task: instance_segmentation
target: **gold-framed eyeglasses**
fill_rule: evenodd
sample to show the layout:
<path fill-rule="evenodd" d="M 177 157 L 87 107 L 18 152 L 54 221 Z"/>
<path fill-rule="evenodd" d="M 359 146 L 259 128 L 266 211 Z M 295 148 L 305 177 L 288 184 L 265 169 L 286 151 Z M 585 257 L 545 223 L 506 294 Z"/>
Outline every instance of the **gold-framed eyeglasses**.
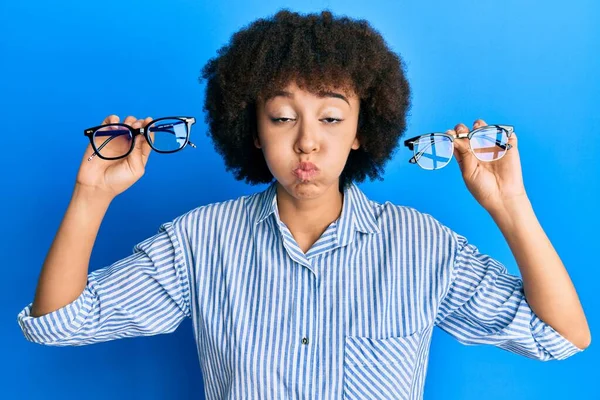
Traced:
<path fill-rule="evenodd" d="M 475 157 L 481 161 L 490 162 L 501 159 L 512 146 L 508 141 L 514 131 L 514 127 L 510 125 L 487 125 L 473 130 L 467 133 L 462 133 L 455 136 L 447 133 L 436 132 L 421 135 L 405 140 L 404 145 L 413 151 L 413 157 L 408 161 L 413 164 L 417 164 L 422 168 L 428 170 L 434 170 L 443 168 L 451 161 L 454 150 L 454 139 L 468 138 L 471 151 Z"/>

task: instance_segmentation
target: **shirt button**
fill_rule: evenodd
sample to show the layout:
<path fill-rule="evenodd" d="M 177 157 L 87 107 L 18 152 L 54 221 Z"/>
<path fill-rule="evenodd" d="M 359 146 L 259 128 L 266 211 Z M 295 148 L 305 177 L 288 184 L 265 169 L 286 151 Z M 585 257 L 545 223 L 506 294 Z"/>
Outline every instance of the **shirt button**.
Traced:
<path fill-rule="evenodd" d="M 302 344 L 307 345 L 308 343 L 308 338 L 306 337 L 305 336 L 302 340 Z"/>

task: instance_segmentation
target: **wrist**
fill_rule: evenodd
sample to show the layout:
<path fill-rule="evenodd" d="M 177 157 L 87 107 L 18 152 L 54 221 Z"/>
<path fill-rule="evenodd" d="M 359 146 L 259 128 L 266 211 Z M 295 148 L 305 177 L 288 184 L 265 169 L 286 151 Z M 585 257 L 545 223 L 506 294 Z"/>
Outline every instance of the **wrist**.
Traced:
<path fill-rule="evenodd" d="M 501 205 L 489 211 L 492 218 L 501 229 L 509 229 L 514 226 L 519 222 L 530 221 L 533 213 L 533 207 L 528 197 L 524 192 L 524 194 L 516 196 L 503 200 Z"/>
<path fill-rule="evenodd" d="M 95 205 L 108 207 L 112 201 L 116 196 L 101 189 L 80 184 L 81 183 L 76 183 L 74 188 L 72 197 L 72 201 L 77 202 L 83 201 L 88 204 L 93 204 Z"/>

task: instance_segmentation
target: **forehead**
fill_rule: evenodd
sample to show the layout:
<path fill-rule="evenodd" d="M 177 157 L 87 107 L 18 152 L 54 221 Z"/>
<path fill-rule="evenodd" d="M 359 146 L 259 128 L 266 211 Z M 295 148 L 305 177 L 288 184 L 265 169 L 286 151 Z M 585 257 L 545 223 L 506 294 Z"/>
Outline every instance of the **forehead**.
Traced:
<path fill-rule="evenodd" d="M 277 98 L 281 98 L 293 100 L 310 100 L 333 99 L 338 99 L 345 102 L 349 105 L 356 100 L 356 96 L 352 90 L 346 87 L 332 84 L 325 85 L 321 85 L 311 88 L 299 86 L 294 80 L 284 85 L 273 89 L 260 98 L 266 103 Z"/>

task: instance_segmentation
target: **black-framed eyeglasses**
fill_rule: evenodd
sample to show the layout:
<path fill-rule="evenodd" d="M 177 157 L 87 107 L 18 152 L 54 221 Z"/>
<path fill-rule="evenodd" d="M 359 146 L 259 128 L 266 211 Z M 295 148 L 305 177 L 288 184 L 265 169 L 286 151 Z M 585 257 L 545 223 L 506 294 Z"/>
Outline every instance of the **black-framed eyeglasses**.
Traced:
<path fill-rule="evenodd" d="M 495 161 L 501 159 L 512 146 L 508 141 L 514 131 L 514 127 L 509 125 L 488 125 L 473 130 L 467 133 L 462 133 L 456 136 L 445 133 L 434 132 L 417 136 L 404 141 L 404 145 L 413 151 L 413 157 L 408 161 L 413 164 L 417 164 L 422 168 L 428 170 L 433 170 L 443 168 L 451 161 L 454 150 L 454 139 L 468 138 L 471 151 L 477 159 L 486 162 Z"/>
<path fill-rule="evenodd" d="M 180 117 L 165 117 L 153 120 L 144 127 L 134 128 L 129 125 L 122 123 L 107 124 L 90 128 L 84 130 L 84 135 L 88 137 L 95 152 L 88 158 L 90 162 L 95 155 L 104 160 L 115 160 L 128 156 L 134 148 L 136 135 L 144 135 L 151 148 L 159 153 L 175 153 L 188 145 L 197 148 L 189 139 L 191 127 L 196 121 L 194 117 Z"/>

